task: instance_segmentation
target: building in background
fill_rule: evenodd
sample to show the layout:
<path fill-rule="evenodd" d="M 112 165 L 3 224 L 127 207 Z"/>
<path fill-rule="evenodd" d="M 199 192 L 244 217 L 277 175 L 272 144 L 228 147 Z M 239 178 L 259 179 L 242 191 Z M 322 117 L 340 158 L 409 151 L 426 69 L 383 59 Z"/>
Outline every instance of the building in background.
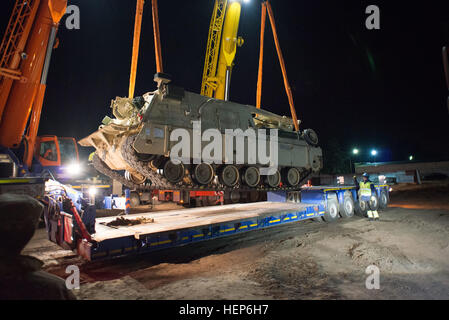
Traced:
<path fill-rule="evenodd" d="M 405 161 L 403 162 L 390 162 L 368 163 L 355 163 L 355 171 L 357 175 L 366 172 L 373 176 L 384 175 L 387 179 L 387 181 L 394 183 L 421 183 L 422 180 L 441 180 L 449 178 L 449 161 L 433 162 L 421 162 Z"/>

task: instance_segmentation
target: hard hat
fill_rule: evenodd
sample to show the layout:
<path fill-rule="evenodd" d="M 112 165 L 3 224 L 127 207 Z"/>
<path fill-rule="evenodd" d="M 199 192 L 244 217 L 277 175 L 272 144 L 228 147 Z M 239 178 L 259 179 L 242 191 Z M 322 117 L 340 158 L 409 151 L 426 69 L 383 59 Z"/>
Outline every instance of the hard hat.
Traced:
<path fill-rule="evenodd" d="M 369 178 L 369 174 L 365 172 L 366 173 L 363 173 L 362 177 L 366 177 Z"/>

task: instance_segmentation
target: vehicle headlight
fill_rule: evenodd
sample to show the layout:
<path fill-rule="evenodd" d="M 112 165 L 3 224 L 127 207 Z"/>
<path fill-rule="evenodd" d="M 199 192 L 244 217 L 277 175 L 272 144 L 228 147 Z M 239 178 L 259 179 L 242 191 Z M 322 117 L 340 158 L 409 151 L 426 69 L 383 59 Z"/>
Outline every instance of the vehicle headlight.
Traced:
<path fill-rule="evenodd" d="M 79 175 L 81 173 L 82 169 L 81 165 L 76 163 L 72 163 L 74 164 L 71 164 L 66 167 L 66 171 L 69 175 L 74 176 Z"/>
<path fill-rule="evenodd" d="M 97 188 L 93 187 L 89 188 L 89 192 L 88 190 L 90 196 L 95 196 L 97 193 Z"/>

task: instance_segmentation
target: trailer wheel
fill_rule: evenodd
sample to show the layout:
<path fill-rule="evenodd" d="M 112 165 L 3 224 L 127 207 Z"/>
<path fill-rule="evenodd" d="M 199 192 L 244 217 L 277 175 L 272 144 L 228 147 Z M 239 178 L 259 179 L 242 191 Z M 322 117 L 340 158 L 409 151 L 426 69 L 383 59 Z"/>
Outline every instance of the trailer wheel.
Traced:
<path fill-rule="evenodd" d="M 368 204 L 370 210 L 374 211 L 379 209 L 379 199 L 377 195 L 372 195 L 372 196 Z"/>
<path fill-rule="evenodd" d="M 131 207 L 134 208 L 139 206 L 140 204 L 141 203 L 139 194 L 136 192 L 131 192 L 130 195 L 130 199 Z"/>
<path fill-rule="evenodd" d="M 205 196 L 203 200 L 203 206 L 213 206 L 217 204 L 217 196 Z"/>
<path fill-rule="evenodd" d="M 339 208 L 338 203 L 335 199 L 331 199 L 327 201 L 327 204 L 325 212 L 323 217 L 326 222 L 334 222 L 338 219 L 339 213 Z"/>
<path fill-rule="evenodd" d="M 355 206 L 355 214 L 361 217 L 367 217 L 368 206 L 366 202 L 367 201 L 363 201 L 359 200 Z"/>
<path fill-rule="evenodd" d="M 352 197 L 353 196 L 344 196 L 343 202 L 344 203 L 340 204 L 340 214 L 342 218 L 350 218 L 354 216 L 354 201 Z"/>
<path fill-rule="evenodd" d="M 233 204 L 239 203 L 241 198 L 240 192 L 237 190 L 232 190 L 230 194 L 230 202 Z"/>
<path fill-rule="evenodd" d="M 379 200 L 379 206 L 382 210 L 383 209 L 387 208 L 389 201 L 389 199 L 387 193 L 385 191 L 381 191 L 380 197 Z"/>
<path fill-rule="evenodd" d="M 248 202 L 255 202 L 259 201 L 260 195 L 259 196 L 259 191 L 251 190 L 253 191 L 249 191 L 248 195 L 247 199 L 248 197 Z"/>

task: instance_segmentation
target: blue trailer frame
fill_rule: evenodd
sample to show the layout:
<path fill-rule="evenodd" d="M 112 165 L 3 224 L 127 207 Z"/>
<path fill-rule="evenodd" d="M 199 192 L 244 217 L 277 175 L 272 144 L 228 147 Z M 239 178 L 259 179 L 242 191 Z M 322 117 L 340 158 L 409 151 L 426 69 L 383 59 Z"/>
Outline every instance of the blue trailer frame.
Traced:
<path fill-rule="evenodd" d="M 320 205 L 298 205 L 297 208 L 288 210 L 282 209 L 267 215 L 261 215 L 249 218 L 234 219 L 220 223 L 198 225 L 190 228 L 184 228 L 163 232 L 134 235 L 130 235 L 94 242 L 81 242 L 78 253 L 86 259 L 92 261 L 126 255 L 151 252 L 163 249 L 187 245 L 193 243 L 244 233 L 255 230 L 272 227 L 319 217 L 324 214 L 324 208 Z M 251 205 L 258 204 L 253 202 L 252 204 L 242 205 L 244 210 L 247 205 L 249 213 Z M 140 217 L 143 214 L 137 214 L 128 216 Z M 223 208 L 235 206 L 235 205 L 219 206 Z M 186 210 L 196 210 L 194 209 L 183 209 Z"/>
<path fill-rule="evenodd" d="M 335 194 L 339 204 L 342 204 L 346 194 L 350 193 L 355 203 L 359 202 L 357 191 L 355 186 L 317 186 L 305 188 L 301 190 L 301 203 L 309 203 L 313 204 L 324 203 L 328 200 L 330 196 L 334 198 Z M 382 184 L 380 185 L 375 185 L 376 195 L 380 198 L 382 192 L 385 192 L 388 196 L 390 187 L 386 184 Z"/>

